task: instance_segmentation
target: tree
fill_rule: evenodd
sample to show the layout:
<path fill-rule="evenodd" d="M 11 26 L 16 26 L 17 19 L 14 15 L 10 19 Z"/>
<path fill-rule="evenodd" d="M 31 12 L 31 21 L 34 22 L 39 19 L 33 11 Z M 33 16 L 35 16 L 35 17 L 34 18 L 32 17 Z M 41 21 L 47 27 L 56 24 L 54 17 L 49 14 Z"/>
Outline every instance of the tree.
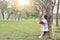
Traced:
<path fill-rule="evenodd" d="M 54 11 L 54 7 L 56 3 L 56 0 L 54 0 L 53 2 L 52 0 L 53 6 L 52 7 L 52 11 Z M 53 22 L 53 14 L 52 16 L 52 24 Z"/>
<path fill-rule="evenodd" d="M 35 1 L 35 5 L 39 6 L 36 8 L 38 8 L 43 12 L 41 13 L 45 13 L 47 16 L 48 25 L 49 33 L 48 31 L 49 36 L 51 39 L 55 39 L 52 31 L 52 25 L 51 27 L 52 23 L 53 13 L 54 6 L 56 1 L 54 1 L 54 5 L 53 6 L 52 0 L 39 0 L 41 1 L 38 0 L 38 1 L 37 5 Z M 42 3 L 42 1 L 43 1 L 43 2 Z M 39 4 L 39 2 L 40 2 L 40 3 Z"/>
<path fill-rule="evenodd" d="M 52 25 L 51 27 L 52 23 L 51 25 L 52 21 L 52 17 L 53 13 L 52 8 L 53 4 L 52 6 L 52 0 L 46 0 L 46 5 L 45 6 L 47 18 L 48 24 L 49 33 L 48 33 L 50 38 L 53 39 L 54 39 L 54 36 L 52 32 Z"/>
<path fill-rule="evenodd" d="M 7 2 L 4 0 L 0 2 L 0 7 L 3 19 L 4 21 L 4 13 L 7 8 Z"/>
<path fill-rule="evenodd" d="M 59 8 L 59 4 L 60 0 L 58 0 L 57 10 L 56 17 L 56 26 L 59 26 L 59 24 L 58 21 L 59 23 L 58 18 Z"/>

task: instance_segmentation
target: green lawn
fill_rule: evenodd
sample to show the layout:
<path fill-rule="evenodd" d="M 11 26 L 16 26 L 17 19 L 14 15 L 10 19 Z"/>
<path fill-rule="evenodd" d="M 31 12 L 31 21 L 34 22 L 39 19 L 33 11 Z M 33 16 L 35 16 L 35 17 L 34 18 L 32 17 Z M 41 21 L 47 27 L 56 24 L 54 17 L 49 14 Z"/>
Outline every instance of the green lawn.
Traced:
<path fill-rule="evenodd" d="M 40 25 L 36 23 L 38 21 L 36 20 L 26 20 L 22 21 L 0 21 L 0 40 L 41 40 L 37 38 L 39 37 L 38 36 L 40 35 Z M 60 35 L 60 33 L 56 33 L 54 32 L 56 39 L 59 39 Z M 56 29 L 55 25 L 53 25 L 53 31 L 57 30 Z M 47 38 L 47 40 L 48 40 L 48 39 Z"/>

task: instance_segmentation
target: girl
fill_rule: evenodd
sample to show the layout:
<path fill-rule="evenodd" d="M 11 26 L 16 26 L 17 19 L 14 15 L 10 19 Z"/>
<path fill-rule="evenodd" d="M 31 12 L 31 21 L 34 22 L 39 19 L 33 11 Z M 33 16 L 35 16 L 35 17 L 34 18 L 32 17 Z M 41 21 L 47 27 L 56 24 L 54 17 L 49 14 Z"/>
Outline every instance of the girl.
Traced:
<path fill-rule="evenodd" d="M 49 30 L 48 29 L 47 17 L 46 15 L 43 15 L 41 21 L 39 22 L 38 23 L 42 25 L 41 30 L 41 36 L 40 34 L 39 38 L 43 38 L 41 37 L 43 36 L 47 33 L 48 33 Z"/>

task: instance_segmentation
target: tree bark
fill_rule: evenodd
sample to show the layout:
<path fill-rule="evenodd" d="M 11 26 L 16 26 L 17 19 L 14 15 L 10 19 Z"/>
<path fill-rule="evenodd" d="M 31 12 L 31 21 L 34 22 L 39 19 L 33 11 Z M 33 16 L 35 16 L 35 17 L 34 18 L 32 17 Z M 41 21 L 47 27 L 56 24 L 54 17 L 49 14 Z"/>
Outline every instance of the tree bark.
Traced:
<path fill-rule="evenodd" d="M 45 4 L 46 13 L 47 17 L 48 25 L 49 32 L 48 33 L 50 38 L 54 40 L 55 40 L 52 30 L 52 25 L 51 27 L 52 23 L 52 17 L 53 13 L 52 8 L 52 0 L 46 0 L 46 6 Z"/>
<path fill-rule="evenodd" d="M 58 1 L 57 11 L 56 18 L 56 26 L 59 26 L 58 19 L 59 7 L 59 0 Z"/>

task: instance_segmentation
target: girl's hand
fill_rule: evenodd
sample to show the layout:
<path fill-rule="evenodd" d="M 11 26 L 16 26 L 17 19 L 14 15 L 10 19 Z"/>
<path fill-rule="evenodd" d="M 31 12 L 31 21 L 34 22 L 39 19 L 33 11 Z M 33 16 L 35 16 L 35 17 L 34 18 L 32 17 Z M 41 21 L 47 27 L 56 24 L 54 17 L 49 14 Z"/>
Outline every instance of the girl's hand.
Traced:
<path fill-rule="evenodd" d="M 40 23 L 38 22 L 37 22 L 38 24 Z"/>

